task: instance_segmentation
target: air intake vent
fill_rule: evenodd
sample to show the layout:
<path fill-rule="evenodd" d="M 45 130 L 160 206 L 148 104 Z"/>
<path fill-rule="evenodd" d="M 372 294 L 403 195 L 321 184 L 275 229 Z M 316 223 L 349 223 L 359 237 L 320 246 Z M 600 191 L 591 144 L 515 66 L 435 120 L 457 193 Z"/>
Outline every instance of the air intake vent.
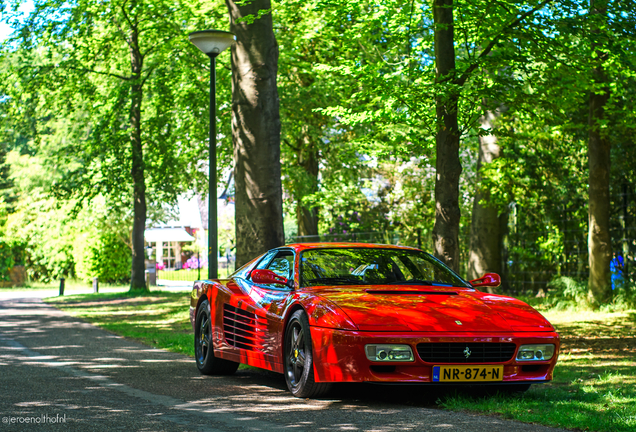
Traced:
<path fill-rule="evenodd" d="M 457 295 L 457 292 L 445 291 L 426 291 L 404 290 L 367 290 L 366 292 L 370 294 L 393 295 L 441 295 L 448 296 Z"/>
<path fill-rule="evenodd" d="M 223 326 L 225 338 L 228 344 L 237 348 L 248 350 L 259 350 L 262 346 L 262 333 L 258 329 L 260 325 L 257 315 L 235 307 L 228 304 L 224 304 L 223 317 Z"/>
<path fill-rule="evenodd" d="M 423 361 L 431 363 L 499 363 L 508 361 L 513 357 L 516 347 L 515 343 L 421 343 L 417 345 L 417 353 Z"/>

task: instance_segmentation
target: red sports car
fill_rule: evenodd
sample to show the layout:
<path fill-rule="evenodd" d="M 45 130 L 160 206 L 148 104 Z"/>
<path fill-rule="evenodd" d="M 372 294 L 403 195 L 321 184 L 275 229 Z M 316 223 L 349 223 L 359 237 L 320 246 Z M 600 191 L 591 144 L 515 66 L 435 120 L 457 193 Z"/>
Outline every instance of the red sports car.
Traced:
<path fill-rule="evenodd" d="M 551 381 L 559 350 L 559 337 L 549 322 L 530 306 L 514 298 L 477 291 L 476 287 L 499 286 L 500 276 L 490 273 L 479 279 L 467 282 L 431 255 L 414 248 L 383 245 L 340 243 L 291 244 L 271 250 L 243 266 L 227 279 L 195 282 L 191 297 L 190 318 L 194 329 L 196 363 L 202 374 L 231 374 L 242 363 L 284 374 L 289 389 L 296 397 L 316 397 L 326 392 L 333 382 L 509 385 L 516 390 L 526 390 L 531 384 Z"/>

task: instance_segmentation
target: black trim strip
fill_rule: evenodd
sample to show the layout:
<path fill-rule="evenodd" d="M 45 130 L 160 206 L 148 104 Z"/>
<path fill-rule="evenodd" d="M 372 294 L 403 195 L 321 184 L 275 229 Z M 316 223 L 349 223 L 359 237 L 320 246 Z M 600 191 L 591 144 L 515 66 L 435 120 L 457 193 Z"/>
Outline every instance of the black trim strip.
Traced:
<path fill-rule="evenodd" d="M 367 293 L 372 294 L 400 295 L 445 295 L 449 296 L 458 295 L 458 292 L 446 291 L 426 291 L 404 290 L 366 290 Z"/>

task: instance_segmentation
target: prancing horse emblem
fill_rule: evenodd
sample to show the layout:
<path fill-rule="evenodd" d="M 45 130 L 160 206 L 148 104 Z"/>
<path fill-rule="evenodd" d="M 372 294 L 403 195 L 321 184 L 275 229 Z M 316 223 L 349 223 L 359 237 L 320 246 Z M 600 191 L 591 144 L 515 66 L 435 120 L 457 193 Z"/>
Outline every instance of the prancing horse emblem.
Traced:
<path fill-rule="evenodd" d="M 471 352 L 469 348 L 470 347 L 466 347 L 464 351 L 463 352 L 466 358 L 469 358 L 471 354 Z"/>

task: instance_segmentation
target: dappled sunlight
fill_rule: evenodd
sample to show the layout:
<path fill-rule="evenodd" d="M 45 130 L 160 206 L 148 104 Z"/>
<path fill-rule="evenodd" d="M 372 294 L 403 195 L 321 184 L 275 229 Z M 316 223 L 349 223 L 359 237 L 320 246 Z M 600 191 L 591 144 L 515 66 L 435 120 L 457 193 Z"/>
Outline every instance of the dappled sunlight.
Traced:
<path fill-rule="evenodd" d="M 268 430 L 272 424 L 280 429 L 337 431 L 354 430 L 377 431 L 441 429 L 471 430 L 471 418 L 460 420 L 458 414 L 431 408 L 440 391 L 411 386 L 400 388 L 365 384 L 336 386 L 334 392 L 321 399 L 308 400 L 293 397 L 287 389 L 282 375 L 251 368 L 242 368 L 233 376 L 201 376 L 192 359 L 138 344 L 120 336 L 110 335 L 86 323 L 54 311 L 47 317 L 38 318 L 36 325 L 44 332 L 27 334 L 23 331 L 35 323 L 23 317 L 27 312 L 22 311 L 6 317 L 14 325 L 0 336 L 0 360 L 10 371 L 22 367 L 31 371 L 34 377 L 44 376 L 45 368 L 54 368 L 54 386 L 64 382 L 73 383 L 73 389 L 62 395 L 52 394 L 50 402 L 45 402 L 42 397 L 25 398 L 17 402 L 33 405 L 15 408 L 26 410 L 48 406 L 71 411 L 78 418 L 85 413 L 111 420 L 115 413 L 128 413 L 130 401 L 151 406 L 157 418 L 205 419 L 214 422 L 219 430 Z M 152 339 L 179 328 L 178 321 L 168 308 L 161 314 L 172 322 L 166 329 L 145 328 L 149 316 L 144 312 L 137 319 L 131 315 L 125 319 L 133 324 L 135 332 L 148 333 Z M 112 321 L 105 312 L 96 320 L 114 326 L 123 315 L 111 315 Z M 505 430 L 499 418 L 485 418 L 478 420 L 484 425 L 498 425 L 498 430 Z M 626 404 L 615 390 L 612 401 L 615 406 Z M 604 377 L 603 386 L 613 386 L 617 377 Z M 174 308 L 181 313 L 185 305 L 175 302 Z M 117 399 L 126 400 L 128 405 L 109 403 Z M 101 395 L 100 403 L 93 402 L 95 395 Z M 162 430 L 161 424 L 147 430 Z"/>
<path fill-rule="evenodd" d="M 636 314 L 632 311 L 615 313 L 593 312 L 550 311 L 544 315 L 552 322 L 561 337 L 562 344 L 558 362 L 554 371 L 554 381 L 546 384 L 533 386 L 523 397 L 519 398 L 501 396 L 487 399 L 450 398 L 442 403 L 452 409 L 474 409 L 480 412 L 494 413 L 528 422 L 540 422 L 580 429 L 621 431 L 636 430 Z"/>
<path fill-rule="evenodd" d="M 40 346 L 36 349 L 40 351 L 45 350 L 59 349 L 78 348 L 82 348 L 85 346 L 81 345 L 61 345 L 57 346 Z"/>
<path fill-rule="evenodd" d="M 563 324 L 572 323 L 591 322 L 595 321 L 607 323 L 611 322 L 618 322 L 635 321 L 636 310 L 616 312 L 609 312 L 586 310 L 579 311 L 565 310 L 548 310 L 541 313 L 552 323 Z"/>

